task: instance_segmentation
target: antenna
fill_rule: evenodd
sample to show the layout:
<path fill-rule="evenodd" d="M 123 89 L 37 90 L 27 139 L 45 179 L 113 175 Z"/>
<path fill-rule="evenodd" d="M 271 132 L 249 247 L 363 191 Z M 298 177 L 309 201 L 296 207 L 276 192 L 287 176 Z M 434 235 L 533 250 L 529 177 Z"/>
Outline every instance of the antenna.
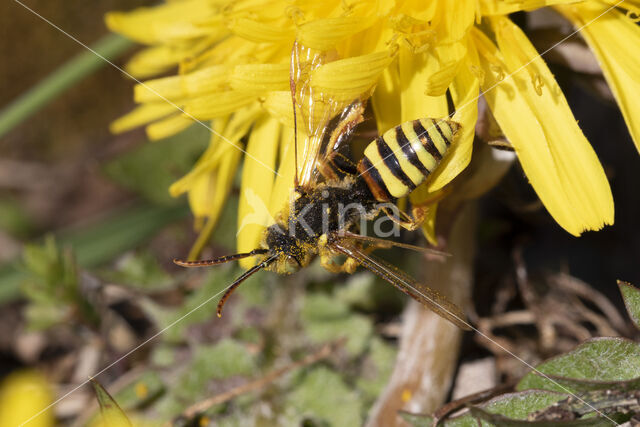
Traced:
<path fill-rule="evenodd" d="M 193 261 L 186 261 L 178 259 L 173 259 L 173 262 L 178 265 L 185 267 L 202 267 L 220 264 L 257 255 L 262 255 L 268 253 L 268 249 L 255 249 L 247 253 L 242 253 L 223 256 L 213 259 Z M 223 306 L 235 289 L 243 282 L 252 275 L 258 271 L 267 267 L 275 261 L 277 260 L 278 256 L 277 254 L 270 257 L 248 270 L 239 277 L 229 286 L 220 300 L 217 307 L 217 316 L 221 318 Z"/>
<path fill-rule="evenodd" d="M 296 53 L 298 45 L 297 41 L 294 41 L 291 54 L 290 77 L 290 86 L 292 101 L 293 110 L 294 132 L 294 145 L 295 167 L 295 171 L 294 184 L 296 188 L 299 186 L 298 167 L 298 155 L 297 132 L 296 102 L 296 84 L 294 78 L 295 65 L 299 60 Z"/>
<path fill-rule="evenodd" d="M 266 254 L 269 251 L 266 249 L 255 249 L 251 251 L 252 252 L 235 254 L 223 256 L 217 258 L 205 260 L 191 261 L 186 261 L 175 258 L 173 260 L 174 263 L 180 266 L 185 267 L 203 267 L 225 263 L 236 260 L 258 255 Z"/>
<path fill-rule="evenodd" d="M 278 259 L 278 255 L 276 254 L 265 260 L 264 261 L 248 270 L 235 280 L 228 288 L 220 300 L 217 307 L 217 316 L 221 318 L 223 308 L 226 302 L 235 289 L 243 282 L 248 278 L 258 271 L 267 267 Z"/>

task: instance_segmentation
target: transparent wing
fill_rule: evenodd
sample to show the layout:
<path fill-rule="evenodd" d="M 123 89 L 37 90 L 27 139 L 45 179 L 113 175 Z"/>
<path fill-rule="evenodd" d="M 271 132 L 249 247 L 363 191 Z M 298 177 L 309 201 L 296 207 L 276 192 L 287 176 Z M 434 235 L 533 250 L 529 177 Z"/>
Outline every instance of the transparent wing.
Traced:
<path fill-rule="evenodd" d="M 451 254 L 431 248 L 412 245 L 385 239 L 361 235 L 347 231 L 340 231 L 338 236 L 351 239 L 352 240 L 360 241 L 371 245 L 376 248 L 387 249 L 394 247 L 402 248 L 436 256 L 442 258 L 451 256 Z"/>
<path fill-rule="evenodd" d="M 298 184 L 303 187 L 312 187 L 317 182 L 321 175 L 318 170 L 318 164 L 347 143 L 356 125 L 362 121 L 365 107 L 365 101 L 358 99 L 344 101 L 336 99 L 312 87 L 310 80 L 313 70 L 338 58 L 335 53 L 314 50 L 295 42 L 292 50 L 291 65 L 291 85 L 292 97 L 295 107 L 295 112 L 297 132 L 297 172 Z"/>
<path fill-rule="evenodd" d="M 374 273 L 437 314 L 464 330 L 470 330 L 471 328 L 463 311 L 441 294 L 425 285 L 420 283 L 400 270 L 386 262 L 376 257 L 366 253 L 347 238 L 338 238 L 329 246 L 334 250 L 347 256 L 356 259 L 360 264 Z"/>

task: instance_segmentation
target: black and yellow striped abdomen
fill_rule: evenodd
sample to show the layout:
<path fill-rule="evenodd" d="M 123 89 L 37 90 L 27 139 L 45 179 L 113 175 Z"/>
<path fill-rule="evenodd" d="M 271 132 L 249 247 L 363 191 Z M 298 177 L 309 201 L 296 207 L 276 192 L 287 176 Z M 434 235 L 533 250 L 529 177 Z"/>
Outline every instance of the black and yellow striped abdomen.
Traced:
<path fill-rule="evenodd" d="M 406 122 L 389 130 L 368 145 L 357 167 L 359 173 L 365 180 L 370 190 L 378 201 L 388 201 L 408 195 L 412 191 L 425 180 L 428 175 L 436 168 L 454 140 L 460 129 L 460 124 L 449 120 L 424 118 Z"/>

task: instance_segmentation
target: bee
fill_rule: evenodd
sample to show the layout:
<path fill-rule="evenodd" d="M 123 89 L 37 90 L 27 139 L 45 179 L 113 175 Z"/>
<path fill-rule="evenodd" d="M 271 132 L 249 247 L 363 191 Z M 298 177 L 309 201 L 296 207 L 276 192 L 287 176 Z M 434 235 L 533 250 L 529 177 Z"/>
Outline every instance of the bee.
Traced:
<path fill-rule="evenodd" d="M 317 129 L 310 125 L 314 106 L 320 99 L 305 79 L 322 61 L 296 42 L 293 49 L 290 79 L 294 121 L 296 172 L 291 201 L 275 218 L 275 223 L 266 228 L 260 246 L 249 252 L 229 255 L 207 260 L 192 261 L 174 260 L 179 266 L 190 267 L 211 266 L 249 257 L 257 257 L 258 263 L 238 277 L 228 288 L 218 303 L 217 316 L 221 316 L 224 305 L 235 289 L 248 278 L 262 269 L 286 274 L 307 266 L 315 257 L 319 257 L 322 266 L 332 272 L 353 273 L 358 266 L 364 267 L 462 329 L 470 329 L 463 311 L 438 292 L 419 282 L 389 263 L 372 255 L 371 251 L 380 248 L 398 247 L 421 251 L 425 248 L 358 234 L 360 223 L 384 214 L 405 229 L 416 230 L 424 220 L 424 210 L 414 207 L 411 214 L 393 215 L 389 208 L 397 199 L 406 196 L 425 180 L 436 168 L 460 132 L 460 124 L 447 119 L 422 118 L 406 122 L 387 131 L 367 145 L 361 158 L 356 165 L 344 151 L 356 125 L 363 121 L 365 102 L 359 98 L 337 113 L 320 121 Z M 307 124 L 308 139 L 302 164 L 302 180 L 298 174 L 298 137 L 296 112 L 298 108 L 304 116 L 302 122 Z M 334 106 L 340 104 L 324 97 L 321 101 Z M 341 264 L 334 263 L 338 258 L 345 259 Z"/>

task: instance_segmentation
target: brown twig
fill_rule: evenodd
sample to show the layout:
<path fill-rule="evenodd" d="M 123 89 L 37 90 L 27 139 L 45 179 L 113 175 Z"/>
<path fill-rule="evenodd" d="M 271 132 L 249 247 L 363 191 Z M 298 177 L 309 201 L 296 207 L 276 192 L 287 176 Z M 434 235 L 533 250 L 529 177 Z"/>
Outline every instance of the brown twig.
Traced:
<path fill-rule="evenodd" d="M 231 389 L 203 400 L 187 408 L 180 416 L 189 419 L 196 415 L 205 411 L 215 405 L 224 403 L 236 397 L 249 392 L 257 390 L 273 382 L 279 378 L 296 369 L 311 365 L 329 356 L 340 346 L 344 343 L 344 339 L 340 339 L 325 345 L 315 352 L 298 361 L 275 370 L 262 377 Z M 166 426 L 172 425 L 167 422 Z"/>
<path fill-rule="evenodd" d="M 601 293 L 583 281 L 580 280 L 567 274 L 558 274 L 551 277 L 551 279 L 556 285 L 565 290 L 582 298 L 591 302 L 598 307 L 609 320 L 612 326 L 620 332 L 625 332 L 627 329 L 627 324 L 625 320 L 620 314 L 616 307 Z"/>
<path fill-rule="evenodd" d="M 552 323 L 544 311 L 543 307 L 540 302 L 540 300 L 534 291 L 529 280 L 526 266 L 522 254 L 522 247 L 518 245 L 513 252 L 513 257 L 516 270 L 516 283 L 522 296 L 522 299 L 527 309 L 533 313 L 535 317 L 535 322 L 539 332 L 539 343 L 542 349 L 546 352 L 554 348 L 557 339 L 557 335 Z"/>

